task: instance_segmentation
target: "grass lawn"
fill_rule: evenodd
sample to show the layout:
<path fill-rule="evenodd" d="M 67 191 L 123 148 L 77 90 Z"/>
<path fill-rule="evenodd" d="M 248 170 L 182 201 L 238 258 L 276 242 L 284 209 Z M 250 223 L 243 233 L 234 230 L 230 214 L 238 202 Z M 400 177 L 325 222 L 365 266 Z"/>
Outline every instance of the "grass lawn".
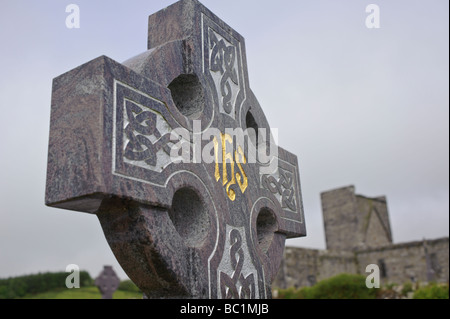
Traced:
<path fill-rule="evenodd" d="M 34 295 L 27 295 L 20 299 L 101 299 L 101 295 L 97 287 L 83 287 L 85 288 L 62 289 L 41 293 Z M 142 293 L 126 291 L 118 290 L 113 294 L 113 299 L 142 299 Z"/>

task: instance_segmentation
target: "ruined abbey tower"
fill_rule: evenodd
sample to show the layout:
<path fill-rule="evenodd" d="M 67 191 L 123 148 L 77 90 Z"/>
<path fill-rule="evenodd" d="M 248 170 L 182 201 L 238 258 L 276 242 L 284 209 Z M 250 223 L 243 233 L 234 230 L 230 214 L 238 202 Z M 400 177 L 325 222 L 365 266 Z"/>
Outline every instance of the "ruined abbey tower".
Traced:
<path fill-rule="evenodd" d="M 322 193 L 321 197 L 327 249 L 334 250 L 354 251 L 360 249 L 376 247 L 392 244 L 392 237 L 387 206 L 386 197 L 368 198 L 360 195 L 356 195 L 354 187 L 351 186 Z"/>
<path fill-rule="evenodd" d="M 372 264 L 379 265 L 381 284 L 395 283 L 400 284 L 407 282 L 449 282 L 449 237 L 430 240 L 421 240 L 404 243 L 393 243 L 386 197 L 370 198 L 356 194 L 354 185 L 321 193 L 321 197 L 326 243 L 326 250 L 312 249 L 296 247 L 286 247 L 283 260 L 274 286 L 280 288 L 310 286 L 321 280 L 343 273 L 349 273 L 367 275 L 365 271 L 367 265 Z"/>

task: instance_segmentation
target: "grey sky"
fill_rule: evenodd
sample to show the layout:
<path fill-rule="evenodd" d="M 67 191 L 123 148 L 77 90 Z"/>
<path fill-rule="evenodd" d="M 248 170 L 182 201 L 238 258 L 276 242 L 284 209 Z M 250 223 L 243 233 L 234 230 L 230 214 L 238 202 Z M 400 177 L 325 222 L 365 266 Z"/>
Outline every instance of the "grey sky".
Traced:
<path fill-rule="evenodd" d="M 319 192 L 355 184 L 357 193 L 367 196 L 387 195 L 394 242 L 449 236 L 449 15 L 447 0 L 417 1 L 352 1 L 282 0 L 278 1 L 204 0 L 203 4 L 246 38 L 250 84 L 272 127 L 279 129 L 279 145 L 298 155 L 308 237 L 289 241 L 288 245 L 325 248 Z M 96 216 L 45 207 L 44 197 L 52 79 L 57 76 L 101 55 L 106 55 L 121 62 L 146 50 L 147 16 L 169 5 L 175 1 L 49 1 L 3 0 L 0 15 L 1 70 L 0 85 L 0 150 L 0 278 L 42 271 L 64 271 L 67 264 L 75 263 L 96 277 L 105 264 L 112 264 L 122 278 L 126 277 L 108 247 Z M 367 29 L 365 7 L 371 3 L 379 5 L 381 12 L 381 29 Z M 81 29 L 67 29 L 65 8 L 70 2 L 80 6 Z"/>

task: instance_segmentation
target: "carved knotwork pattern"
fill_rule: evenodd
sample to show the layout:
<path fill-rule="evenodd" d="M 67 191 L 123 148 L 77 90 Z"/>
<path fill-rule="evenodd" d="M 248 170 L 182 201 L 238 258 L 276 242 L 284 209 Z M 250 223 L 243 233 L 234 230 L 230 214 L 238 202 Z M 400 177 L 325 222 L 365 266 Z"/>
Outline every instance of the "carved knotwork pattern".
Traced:
<path fill-rule="evenodd" d="M 232 45 L 227 45 L 224 39 L 220 39 L 213 30 L 209 30 L 211 57 L 210 70 L 213 72 L 219 72 L 221 75 L 219 88 L 218 89 L 221 96 L 221 100 L 223 108 L 227 114 L 231 113 L 234 107 L 233 102 L 233 91 L 232 86 L 238 86 L 238 74 L 235 66 L 236 64 L 236 47 Z"/>
<path fill-rule="evenodd" d="M 255 299 L 255 278 L 253 272 L 245 276 L 242 274 L 242 270 L 244 263 L 244 252 L 242 248 L 242 238 L 240 233 L 237 229 L 233 229 L 230 233 L 230 237 L 229 238 L 231 247 L 229 251 L 230 255 L 230 261 L 233 272 L 231 276 L 224 272 L 220 272 L 220 287 L 223 298 L 228 299 Z"/>
<path fill-rule="evenodd" d="M 144 161 L 147 165 L 156 166 L 157 162 L 157 153 L 161 148 L 166 153 L 170 155 L 170 133 L 165 133 L 162 135 L 157 128 L 157 116 L 154 112 L 146 111 L 138 105 L 130 101 L 126 101 L 125 106 L 128 123 L 125 128 L 125 134 L 128 141 L 125 148 L 124 157 L 133 161 Z M 154 141 L 153 143 L 149 137 L 153 136 Z"/>
<path fill-rule="evenodd" d="M 278 181 L 274 176 L 270 175 L 263 175 L 262 180 L 262 186 L 270 191 L 271 193 L 280 195 L 282 208 L 287 208 L 293 211 L 296 211 L 296 204 L 294 195 L 295 193 L 294 181 L 294 177 L 291 172 L 279 169 L 279 176 Z"/>

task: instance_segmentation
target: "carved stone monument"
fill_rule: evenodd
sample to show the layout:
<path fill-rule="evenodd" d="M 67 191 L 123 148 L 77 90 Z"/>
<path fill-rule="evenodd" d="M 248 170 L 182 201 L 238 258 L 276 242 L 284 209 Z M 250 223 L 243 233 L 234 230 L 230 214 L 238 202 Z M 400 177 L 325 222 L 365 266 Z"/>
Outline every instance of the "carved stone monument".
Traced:
<path fill-rule="evenodd" d="M 113 297 L 113 293 L 117 290 L 120 283 L 120 279 L 117 276 L 112 267 L 113 266 L 104 266 L 103 270 L 95 280 L 95 285 L 97 286 L 100 291 L 102 295 L 102 299 L 112 299 Z"/>
<path fill-rule="evenodd" d="M 102 56 L 54 79 L 52 99 L 46 194 L 46 204 L 54 207 L 96 214 L 112 251 L 131 280 L 150 298 L 271 298 L 271 283 L 278 271 L 286 239 L 305 235 L 305 228 L 297 156 L 277 146 L 267 120 L 249 85 L 244 38 L 196 0 L 182 0 L 150 16 L 147 51 L 123 63 Z"/>

